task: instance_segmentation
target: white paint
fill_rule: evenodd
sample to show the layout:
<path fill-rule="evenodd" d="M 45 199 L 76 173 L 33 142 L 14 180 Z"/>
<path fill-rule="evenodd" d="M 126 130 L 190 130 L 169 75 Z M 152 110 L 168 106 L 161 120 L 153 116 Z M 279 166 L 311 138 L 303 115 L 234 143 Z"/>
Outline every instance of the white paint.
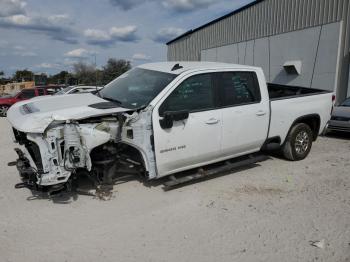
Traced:
<path fill-rule="evenodd" d="M 106 102 L 106 100 L 89 93 L 86 94 L 52 96 L 46 96 L 39 99 L 22 101 L 15 104 L 8 110 L 7 118 L 13 127 L 20 131 L 32 133 L 43 133 L 50 124 L 55 121 L 78 120 L 95 116 L 101 116 L 115 113 L 128 111 L 128 109 L 118 107 L 110 109 L 97 109 L 88 106 L 95 103 Z M 22 108 L 23 104 L 39 111 L 28 114 L 22 113 Z"/>
<path fill-rule="evenodd" d="M 167 175 L 254 152 L 258 152 L 268 137 L 279 136 L 283 143 L 292 124 L 298 117 L 311 114 L 318 114 L 321 118 L 320 133 L 329 119 L 332 105 L 331 93 L 271 101 L 271 111 L 269 107 L 270 102 L 265 77 L 261 68 L 241 65 L 215 63 L 181 62 L 182 69 L 176 70 L 177 77 L 156 96 L 147 108 L 140 112 L 135 112 L 131 115 L 124 113 L 127 109 L 119 108 L 101 110 L 88 107 L 89 104 L 106 101 L 92 94 L 78 95 L 80 99 L 76 99 L 73 95 L 50 97 L 22 102 L 14 105 L 9 112 L 8 119 L 13 126 L 23 132 L 27 133 L 28 138 L 39 145 L 45 173 L 39 181 L 42 185 L 51 185 L 67 181 L 70 175 L 70 171 L 65 170 L 63 158 L 58 151 L 58 143 L 55 149 L 50 148 L 50 142 L 64 142 L 63 131 L 65 120 L 78 120 L 90 117 L 104 116 L 117 113 L 123 114 L 126 119 L 119 135 L 119 124 L 117 119 L 101 119 L 101 123 L 87 124 L 79 124 L 77 129 L 81 138 L 81 146 L 86 154 L 86 162 L 78 164 L 91 170 L 91 160 L 89 154 L 92 149 L 107 142 L 120 142 L 128 144 L 139 150 L 143 158 L 150 179 L 162 177 Z M 159 123 L 160 117 L 158 111 L 164 101 L 183 81 L 192 76 L 204 73 L 232 72 L 247 71 L 256 73 L 259 83 L 261 94 L 261 103 L 251 104 L 190 113 L 187 120 L 174 122 L 174 126 L 170 129 L 162 129 Z M 174 63 L 166 63 L 144 64 L 141 68 L 171 73 Z M 24 104 L 39 111 L 28 114 L 23 113 L 22 108 Z M 127 133 L 128 128 L 133 130 L 134 138 L 128 138 Z M 56 126 L 50 129 L 50 124 L 56 119 Z M 151 142 L 151 135 L 154 135 L 154 152 Z M 54 165 L 53 159 L 58 159 L 59 165 Z M 65 176 L 64 180 L 57 181 L 59 176 Z M 268 130 L 271 112 L 270 132 Z M 57 116 L 62 122 L 57 123 Z M 122 141 L 116 141 L 118 136 Z"/>

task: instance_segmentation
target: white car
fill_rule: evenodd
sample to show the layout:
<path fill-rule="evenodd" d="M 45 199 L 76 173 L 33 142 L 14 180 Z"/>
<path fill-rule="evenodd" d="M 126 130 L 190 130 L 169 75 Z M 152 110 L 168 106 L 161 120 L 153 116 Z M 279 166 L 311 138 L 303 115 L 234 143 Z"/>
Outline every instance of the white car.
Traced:
<path fill-rule="evenodd" d="M 102 89 L 102 87 L 98 86 L 69 86 L 65 88 L 64 88 L 53 95 L 59 95 L 72 94 L 85 93 L 89 93 L 97 91 Z"/>
<path fill-rule="evenodd" d="M 321 132 L 330 118 L 333 101 L 332 92 L 307 88 L 267 84 L 261 68 L 242 65 L 202 62 L 164 62 L 139 66 L 127 72 L 110 83 L 97 94 L 82 94 L 78 100 L 73 96 L 54 96 L 35 101 L 28 101 L 15 104 L 8 112 L 8 119 L 13 127 L 15 137 L 22 149 L 16 149 L 19 157 L 16 163 L 24 182 L 18 185 L 36 189 L 53 191 L 69 188 L 73 178 L 85 174 L 103 183 L 111 183 L 115 177 L 125 172 L 138 174 L 148 179 L 158 179 L 168 175 L 171 179 L 169 186 L 214 173 L 203 166 L 224 161 L 229 168 L 237 166 L 237 162 L 227 160 L 247 155 L 251 156 L 239 163 L 249 163 L 260 160 L 258 156 L 253 154 L 269 148 L 280 148 L 288 160 L 303 160 L 309 153 L 313 142 Z M 181 171 L 196 170 L 193 174 L 180 178 L 176 177 Z M 224 171 L 224 167 L 216 167 L 215 171 Z"/>

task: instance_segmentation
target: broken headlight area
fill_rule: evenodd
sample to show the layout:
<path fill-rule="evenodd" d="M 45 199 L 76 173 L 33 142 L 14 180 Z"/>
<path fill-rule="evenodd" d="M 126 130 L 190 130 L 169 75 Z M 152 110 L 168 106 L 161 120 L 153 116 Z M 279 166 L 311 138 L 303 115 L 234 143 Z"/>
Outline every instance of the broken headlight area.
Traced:
<path fill-rule="evenodd" d="M 52 192 L 71 189 L 72 181 L 81 176 L 86 176 L 93 182 L 94 186 L 102 184 L 113 184 L 117 176 L 126 175 L 142 174 L 145 173 L 143 158 L 139 150 L 123 141 L 121 134 L 122 130 L 121 126 L 122 120 L 120 117 L 112 117 L 103 119 L 77 122 L 75 121 L 68 121 L 54 125 L 43 134 L 24 133 L 14 129 L 15 141 L 22 147 L 16 150 L 18 157 L 17 161 L 11 164 L 18 166 L 16 167 L 21 175 L 23 182 L 15 187 L 27 187 L 33 190 Z"/>

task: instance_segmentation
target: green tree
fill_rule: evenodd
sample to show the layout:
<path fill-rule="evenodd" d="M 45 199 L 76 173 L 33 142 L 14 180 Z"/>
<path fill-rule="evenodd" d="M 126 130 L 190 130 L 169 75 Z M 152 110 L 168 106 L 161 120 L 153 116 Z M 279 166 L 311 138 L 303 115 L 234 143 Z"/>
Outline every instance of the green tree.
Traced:
<path fill-rule="evenodd" d="M 94 66 L 83 62 L 79 62 L 74 64 L 73 65 L 74 76 L 78 79 L 78 84 L 91 85 L 95 85 L 96 83 L 96 71 Z"/>
<path fill-rule="evenodd" d="M 49 77 L 48 82 L 50 84 L 59 84 L 57 85 L 69 84 L 73 81 L 71 80 L 75 77 L 72 74 L 67 71 L 62 71 L 58 73 Z"/>
<path fill-rule="evenodd" d="M 3 71 L 0 71 L 0 82 L 1 86 L 3 84 L 5 84 L 4 73 Z"/>
<path fill-rule="evenodd" d="M 33 72 L 29 70 L 25 69 L 23 70 L 17 70 L 13 76 L 13 81 L 19 82 L 26 81 L 32 81 L 34 76 Z"/>
<path fill-rule="evenodd" d="M 131 69 L 131 65 L 130 62 L 122 59 L 109 58 L 105 66 L 103 66 L 102 75 L 102 81 L 103 85 L 104 85 L 110 82 L 122 74 Z"/>

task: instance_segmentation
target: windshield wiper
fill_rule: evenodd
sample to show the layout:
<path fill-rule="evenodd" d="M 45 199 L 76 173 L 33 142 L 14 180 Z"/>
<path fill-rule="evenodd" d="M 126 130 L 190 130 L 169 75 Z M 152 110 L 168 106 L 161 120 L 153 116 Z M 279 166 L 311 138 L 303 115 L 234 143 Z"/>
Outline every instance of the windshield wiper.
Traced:
<path fill-rule="evenodd" d="M 104 99 L 109 101 L 114 102 L 120 105 L 122 104 L 122 102 L 116 99 L 108 97 L 101 97 Z"/>

